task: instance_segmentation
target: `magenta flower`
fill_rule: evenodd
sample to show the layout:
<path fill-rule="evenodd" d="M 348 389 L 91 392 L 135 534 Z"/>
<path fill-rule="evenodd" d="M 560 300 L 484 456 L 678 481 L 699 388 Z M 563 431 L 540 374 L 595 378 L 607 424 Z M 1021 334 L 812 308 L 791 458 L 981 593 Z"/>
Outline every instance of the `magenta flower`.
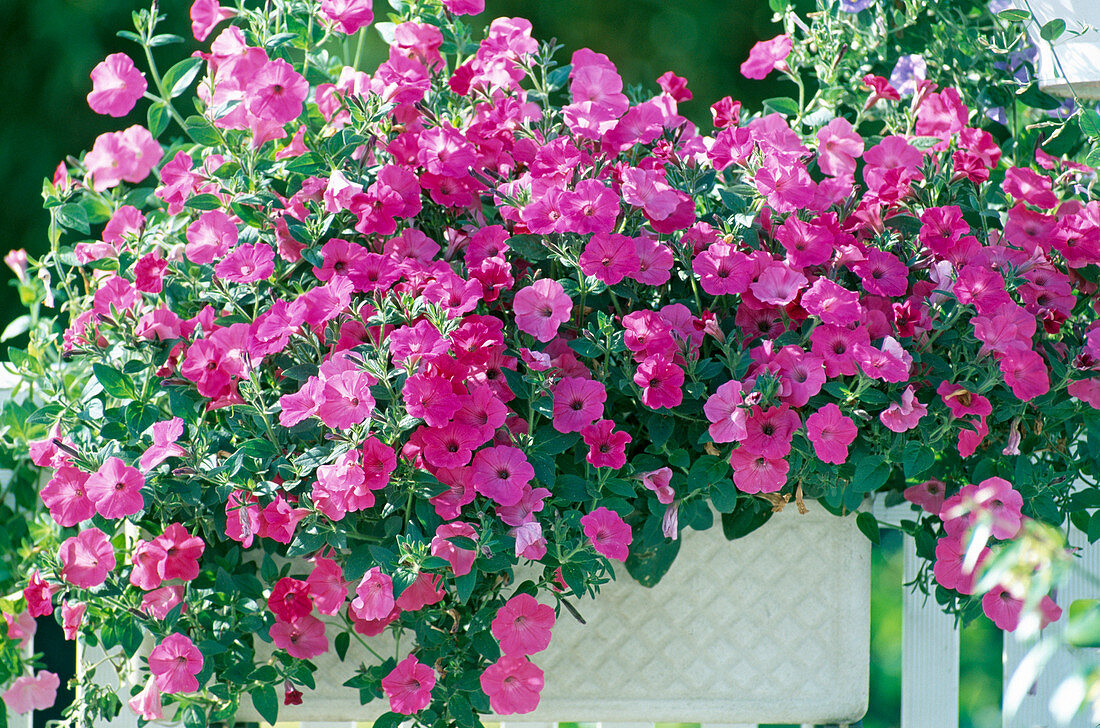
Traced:
<path fill-rule="evenodd" d="M 144 452 L 139 461 L 142 470 L 149 471 L 170 457 L 187 455 L 186 451 L 176 443 L 184 431 L 184 421 L 178 417 L 173 417 L 172 419 L 155 423 L 152 426 L 153 445 Z"/>
<path fill-rule="evenodd" d="M 550 644 L 551 631 L 555 621 L 554 608 L 541 604 L 531 595 L 521 592 L 512 597 L 498 611 L 491 624 L 491 632 L 500 644 L 501 650 L 506 655 L 530 655 L 546 649 Z"/>
<path fill-rule="evenodd" d="M 792 302 L 797 298 L 799 291 L 806 287 L 808 280 L 803 274 L 792 269 L 788 264 L 778 261 L 773 261 L 758 275 L 756 279 L 749 287 L 752 293 L 759 301 L 776 306 L 784 306 Z"/>
<path fill-rule="evenodd" d="M 712 440 L 716 443 L 741 442 L 747 437 L 746 424 L 746 410 L 741 407 L 743 402 L 741 381 L 731 380 L 719 386 L 715 393 L 709 397 L 704 406 L 704 413 L 711 423 L 709 430 Z"/>
<path fill-rule="evenodd" d="M 644 487 L 656 493 L 659 502 L 666 505 L 674 503 L 675 497 L 675 492 L 670 483 L 673 473 L 671 469 L 667 467 L 663 467 L 657 470 L 642 474 L 642 480 Z"/>
<path fill-rule="evenodd" d="M 602 506 L 581 518 L 581 523 L 584 532 L 597 552 L 609 558 L 625 562 L 629 554 L 629 546 L 632 541 L 632 532 L 630 526 L 624 522 L 620 514 Z"/>
<path fill-rule="evenodd" d="M 920 507 L 929 513 L 937 515 L 941 512 L 945 497 L 945 485 L 942 481 L 931 479 L 903 490 L 903 495 L 906 500 Z"/>
<path fill-rule="evenodd" d="M 638 261 L 637 271 L 628 276 L 645 285 L 656 286 L 662 285 L 670 280 L 672 267 L 674 262 L 674 256 L 667 244 L 644 237 L 634 238 L 635 250 Z"/>
<path fill-rule="evenodd" d="M 338 29 L 348 36 L 371 24 L 374 18 L 372 7 L 372 0 L 322 0 L 320 8 L 322 14 L 331 20 Z"/>
<path fill-rule="evenodd" d="M 629 433 L 614 430 L 615 422 L 609 419 L 602 419 L 581 429 L 581 434 L 585 442 L 589 447 L 589 452 L 586 457 L 587 461 L 595 467 L 606 467 L 614 469 L 622 468 L 626 463 L 625 447 L 632 439 Z"/>
<path fill-rule="evenodd" d="M 45 710 L 53 706 L 60 683 L 59 677 L 54 673 L 44 670 L 34 675 L 24 675 L 16 678 L 8 689 L 0 696 L 7 707 L 17 714 L 24 714 L 37 710 Z"/>
<path fill-rule="evenodd" d="M 856 159 L 862 155 L 865 147 L 863 139 L 854 131 L 851 123 L 841 117 L 837 117 L 817 132 L 818 146 L 818 165 L 823 173 L 833 176 L 852 176 L 856 168 Z"/>
<path fill-rule="evenodd" d="M 438 526 L 430 545 L 431 555 L 444 559 L 450 563 L 454 576 L 462 576 L 469 573 L 477 554 L 473 549 L 462 548 L 449 541 L 449 537 L 458 536 L 467 538 L 473 541 L 477 541 L 477 532 L 470 524 L 460 521 L 456 521 Z"/>
<path fill-rule="evenodd" d="M 883 425 L 894 432 L 900 433 L 905 432 L 916 427 L 919 421 L 927 412 L 927 407 L 916 399 L 915 390 L 911 384 L 902 394 L 901 403 L 892 403 L 887 409 L 880 413 L 879 418 Z"/>
<path fill-rule="evenodd" d="M 734 483 L 740 491 L 751 494 L 777 492 L 785 485 L 790 464 L 783 458 L 770 458 L 750 452 L 744 446 L 734 450 L 731 455 L 731 463 Z"/>
<path fill-rule="evenodd" d="M 557 333 L 559 327 L 570 319 L 572 303 L 559 282 L 549 279 L 541 279 L 517 292 L 513 304 L 516 324 L 521 330 L 533 336 L 541 342 L 549 342 Z"/>
<path fill-rule="evenodd" d="M 889 297 L 900 296 L 904 295 L 908 289 L 908 279 L 909 269 L 907 265 L 894 255 L 885 251 L 874 249 L 868 251 L 866 260 L 852 266 L 853 271 L 860 277 L 864 288 L 868 293 Z"/>
<path fill-rule="evenodd" d="M 593 235 L 585 247 L 579 259 L 581 270 L 585 275 L 592 276 L 609 285 L 617 284 L 626 277 L 635 275 L 639 269 L 639 262 L 634 240 L 622 234 L 600 232 Z"/>
<path fill-rule="evenodd" d="M 86 483 L 90 475 L 70 465 L 61 465 L 39 493 L 51 516 L 62 527 L 72 527 L 85 520 L 92 518 L 96 514 L 95 503 L 86 494 Z"/>
<path fill-rule="evenodd" d="M 938 539 L 935 549 L 935 561 L 933 567 L 933 574 L 937 582 L 943 587 L 955 590 L 962 594 L 971 594 L 978 569 L 987 559 L 992 551 L 988 548 L 982 549 L 973 568 L 968 571 L 965 567 L 965 558 L 967 550 L 967 543 L 964 538 L 953 536 L 949 536 Z"/>
<path fill-rule="evenodd" d="M 442 576 L 438 574 L 431 574 L 422 571 L 417 576 L 413 583 L 406 588 L 396 600 L 396 608 L 404 612 L 414 612 L 426 606 L 438 603 L 445 597 L 446 593 L 442 586 Z"/>
<path fill-rule="evenodd" d="M 522 714 L 532 712 L 538 705 L 541 692 L 544 686 L 544 678 L 542 670 L 529 661 L 526 657 L 515 655 L 502 655 L 496 662 L 486 668 L 479 679 L 482 689 L 489 698 L 492 711 L 499 715 Z"/>
<path fill-rule="evenodd" d="M 757 80 L 763 79 L 774 69 L 786 70 L 785 60 L 793 48 L 793 42 L 789 36 L 782 34 L 769 40 L 757 42 L 750 51 L 749 57 L 740 67 L 741 73 L 747 78 Z"/>
<path fill-rule="evenodd" d="M 270 246 L 265 243 L 259 242 L 250 245 L 246 244 L 237 247 L 215 265 L 214 272 L 217 277 L 234 283 L 251 283 L 265 279 L 271 276 L 274 271 L 274 252 Z"/>
<path fill-rule="evenodd" d="M 148 661 L 150 671 L 156 679 L 157 687 L 164 693 L 182 693 L 193 692 L 199 689 L 199 684 L 195 676 L 202 670 L 204 660 L 200 651 L 186 635 L 174 633 L 167 637 L 151 651 Z"/>
<path fill-rule="evenodd" d="M 269 630 L 269 635 L 276 647 L 286 650 L 289 655 L 301 659 L 311 659 L 328 651 L 329 643 L 325 633 L 325 623 L 310 614 L 297 619 L 292 622 L 276 621 Z"/>
<path fill-rule="evenodd" d="M 122 117 L 128 114 L 147 90 L 147 83 L 142 73 L 138 71 L 131 59 L 125 53 L 114 53 L 109 55 L 92 70 L 93 89 L 87 96 L 88 105 L 97 113 L 117 117 Z"/>
<path fill-rule="evenodd" d="M 563 231 L 585 234 L 595 233 L 594 239 L 598 238 L 602 241 L 600 250 L 610 253 L 612 258 L 616 258 L 615 253 L 623 254 L 621 250 L 613 250 L 624 246 L 621 239 L 631 240 L 624 235 L 611 235 L 620 212 L 619 198 L 600 181 L 591 179 L 579 181 L 573 191 L 564 190 L 559 201 L 562 217 L 559 223 Z M 620 267 L 624 261 L 622 257 L 618 257 L 617 262 Z M 597 273 L 585 271 L 586 275 L 598 275 Z M 604 253 L 594 254 L 597 260 Z M 607 263 L 599 263 L 602 267 L 607 268 Z M 625 262 L 629 262 L 631 256 L 627 256 Z M 633 242 L 628 246 L 633 251 Z M 584 265 L 584 259 L 582 255 L 582 270 Z M 591 242 L 585 252 L 591 247 Z"/>
<path fill-rule="evenodd" d="M 742 448 L 750 453 L 770 459 L 784 458 L 790 452 L 791 442 L 795 432 L 802 424 L 799 415 L 787 405 L 783 405 L 763 410 L 758 406 L 753 406 L 745 423 L 746 435 L 742 443 Z"/>
<path fill-rule="evenodd" d="M 402 390 L 402 395 L 409 415 L 423 420 L 429 427 L 441 427 L 448 423 L 461 406 L 461 401 L 451 381 L 443 377 L 419 374 L 408 377 Z"/>
<path fill-rule="evenodd" d="M 753 276 L 753 266 L 748 256 L 736 250 L 730 245 L 723 243 L 715 243 L 696 256 L 693 262 L 693 272 L 698 276 L 702 290 L 711 295 L 742 294 L 748 290 Z"/>
<path fill-rule="evenodd" d="M 848 460 L 848 447 L 854 440 L 857 434 L 857 429 L 853 420 L 843 414 L 836 404 L 829 402 L 806 419 L 807 437 L 812 443 L 818 457 L 822 462 L 839 465 Z"/>
<path fill-rule="evenodd" d="M 96 140 L 91 151 L 85 155 L 85 164 L 92 177 L 92 187 L 94 191 L 101 192 L 116 186 L 122 181 L 138 183 L 143 181 L 160 160 L 163 155 L 163 150 L 147 129 L 135 124 L 123 131 L 101 134 Z"/>
<path fill-rule="evenodd" d="M 312 612 L 313 604 L 309 594 L 309 585 L 304 581 L 288 577 L 282 577 L 276 583 L 268 599 L 268 607 L 279 620 L 285 622 L 293 622 L 307 616 Z"/>
<path fill-rule="evenodd" d="M 472 468 L 472 482 L 477 492 L 504 506 L 511 506 L 519 502 L 523 495 L 523 489 L 534 477 L 534 470 L 523 452 L 518 448 L 506 446 L 496 446 L 478 451 L 474 457 Z"/>
<path fill-rule="evenodd" d="M 684 370 L 662 355 L 647 357 L 639 366 L 632 380 L 642 389 L 642 403 L 653 409 L 672 408 L 680 404 L 682 400 L 682 387 L 684 380 Z"/>
<path fill-rule="evenodd" d="M 273 122 L 281 126 L 293 121 L 301 115 L 304 101 L 309 94 L 309 84 L 303 76 L 295 71 L 291 65 L 282 59 L 276 59 L 267 62 L 248 79 L 244 102 L 249 113 L 261 120 Z"/>
<path fill-rule="evenodd" d="M 28 585 L 23 590 L 23 595 L 26 602 L 28 611 L 32 617 L 44 616 L 53 613 L 52 594 L 57 589 L 44 580 L 36 568 L 31 574 L 28 580 Z"/>
<path fill-rule="evenodd" d="M 863 309 L 859 301 L 859 295 L 826 278 L 822 277 L 817 279 L 802 296 L 799 302 L 808 313 L 818 316 L 824 324 L 846 327 L 860 320 L 863 314 Z"/>
<path fill-rule="evenodd" d="M 96 510 L 101 516 L 110 519 L 117 519 L 140 512 L 144 506 L 144 500 L 141 491 L 145 483 L 144 478 L 138 470 L 125 464 L 122 460 L 116 457 L 111 457 L 101 466 L 97 472 L 89 477 L 85 485 L 88 496 L 95 504 Z"/>
<path fill-rule="evenodd" d="M 344 579 L 343 572 L 339 564 L 331 559 L 320 556 L 313 557 L 314 568 L 306 580 L 309 594 L 318 611 L 323 614 L 333 615 L 338 613 L 343 607 L 348 595 L 348 587 Z"/>
<path fill-rule="evenodd" d="M 387 616 L 395 605 L 395 598 L 393 592 L 392 578 L 386 574 L 378 567 L 373 567 L 364 576 L 356 589 L 356 596 L 352 602 L 352 607 L 360 619 L 372 620 L 381 619 Z"/>
<path fill-rule="evenodd" d="M 913 361 L 912 355 L 907 352 L 896 339 L 891 336 L 886 336 L 883 341 L 880 348 L 862 344 L 855 344 L 852 348 L 852 354 L 863 373 L 869 377 L 887 382 L 898 383 L 907 381 Z"/>
<path fill-rule="evenodd" d="M 606 390 L 602 383 L 589 379 L 574 377 L 565 377 L 553 389 L 553 425 L 556 430 L 563 433 L 577 432 L 603 416 Z"/>
<path fill-rule="evenodd" d="M 77 536 L 66 539 L 59 548 L 58 555 L 62 565 L 61 575 L 63 579 L 80 588 L 91 589 L 103 583 L 108 573 L 114 569 L 117 563 L 113 548 L 105 533 L 96 527 L 82 530 Z"/>
<path fill-rule="evenodd" d="M 391 711 L 404 715 L 412 715 L 427 707 L 431 701 L 431 692 L 436 683 L 435 671 L 430 666 L 420 663 L 415 656 L 410 654 L 395 667 L 381 682 L 382 689 L 389 700 Z"/>
<path fill-rule="evenodd" d="M 970 392 L 962 386 L 943 381 L 936 390 L 955 418 L 960 418 L 970 415 L 984 417 L 992 414 L 992 406 L 986 397 Z"/>

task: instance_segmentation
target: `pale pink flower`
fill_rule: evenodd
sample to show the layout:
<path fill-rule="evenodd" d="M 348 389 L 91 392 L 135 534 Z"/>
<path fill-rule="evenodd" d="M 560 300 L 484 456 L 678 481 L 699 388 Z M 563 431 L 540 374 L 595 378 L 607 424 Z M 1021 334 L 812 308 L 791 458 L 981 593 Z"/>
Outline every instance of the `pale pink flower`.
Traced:
<path fill-rule="evenodd" d="M 770 458 L 750 452 L 742 446 L 732 451 L 730 461 L 733 468 L 733 482 L 740 491 L 751 494 L 777 492 L 785 485 L 790 464 L 783 458 Z"/>
<path fill-rule="evenodd" d="M 945 485 L 942 481 L 931 479 L 903 490 L 903 497 L 909 502 L 919 506 L 929 513 L 937 515 L 941 512 L 945 497 Z"/>
<path fill-rule="evenodd" d="M 373 567 L 364 576 L 356 589 L 356 596 L 352 602 L 352 608 L 359 618 L 368 620 L 381 619 L 387 616 L 395 605 L 395 598 L 393 592 L 392 578 L 378 567 Z"/>
<path fill-rule="evenodd" d="M 381 682 L 382 689 L 389 701 L 391 711 L 404 715 L 413 715 L 428 706 L 431 701 L 431 692 L 436 683 L 436 675 L 432 667 L 419 662 L 415 656 L 410 654 L 395 667 Z"/>
<path fill-rule="evenodd" d="M 350 35 L 369 25 L 373 20 L 372 0 L 322 0 L 320 8 L 322 14 L 334 23 L 337 28 L 345 34 Z"/>
<path fill-rule="evenodd" d="M 235 11 L 231 8 L 222 8 L 217 0 L 195 0 L 190 9 L 191 29 L 196 41 L 203 42 L 220 22 L 235 16 Z"/>
<path fill-rule="evenodd" d="M 143 689 L 139 693 L 128 700 L 128 705 L 135 714 L 147 721 L 161 720 L 164 716 L 160 690 L 154 676 L 150 676 Z"/>
<path fill-rule="evenodd" d="M 35 710 L 45 710 L 53 706 L 60 683 L 59 677 L 54 673 L 44 670 L 34 675 L 25 675 L 18 677 L 2 695 L 3 702 L 16 714 L 25 714 Z"/>
<path fill-rule="evenodd" d="M 195 676 L 202 670 L 204 660 L 200 651 L 188 636 L 178 633 L 172 633 L 151 651 L 148 660 L 150 671 L 156 679 L 157 687 L 164 693 L 182 693 L 193 692 L 199 689 L 199 684 Z"/>
<path fill-rule="evenodd" d="M 438 527 L 430 545 L 430 553 L 449 562 L 455 576 L 463 576 L 469 573 L 476 556 L 475 550 L 457 546 L 448 539 L 456 535 L 477 542 L 477 532 L 470 524 L 459 521 L 449 523 L 443 524 Z"/>
<path fill-rule="evenodd" d="M 147 90 L 147 83 L 142 73 L 138 71 L 131 59 L 125 53 L 114 53 L 109 55 L 92 70 L 93 89 L 87 96 L 88 105 L 97 113 L 119 118 L 127 115 Z"/>
<path fill-rule="evenodd" d="M 777 69 L 786 70 L 785 60 L 793 48 L 793 43 L 790 37 L 784 33 L 769 40 L 757 42 L 750 51 L 749 58 L 740 65 L 741 73 L 747 78 L 758 80 L 763 79 L 773 70 Z"/>
<path fill-rule="evenodd" d="M 301 659 L 311 659 L 328 651 L 329 643 L 325 633 L 325 623 L 309 614 L 290 622 L 276 620 L 268 632 L 276 647 L 286 650 L 289 655 Z"/>
<path fill-rule="evenodd" d="M 105 533 L 94 527 L 82 531 L 76 536 L 68 538 L 61 544 L 58 555 L 62 565 L 61 575 L 63 579 L 80 588 L 91 589 L 103 583 L 108 573 L 114 569 L 117 563 L 113 548 Z"/>
<path fill-rule="evenodd" d="M 172 419 L 152 424 L 153 445 L 144 452 L 139 461 L 142 470 L 148 471 L 160 464 L 169 457 L 177 457 L 187 455 L 186 450 L 176 443 L 184 431 L 184 421 L 178 417 L 173 417 Z"/>
<path fill-rule="evenodd" d="M 86 604 L 79 602 L 64 601 L 61 607 L 63 632 L 66 640 L 76 640 L 80 626 L 87 608 Z"/>
<path fill-rule="evenodd" d="M 503 506 L 511 506 L 519 502 L 523 495 L 523 489 L 534 477 L 534 470 L 521 449 L 507 446 L 497 446 L 478 451 L 474 457 L 471 474 L 476 491 Z"/>
<path fill-rule="evenodd" d="M 139 470 L 127 465 L 118 457 L 111 457 L 106 460 L 96 473 L 90 476 L 85 484 L 85 489 L 89 497 L 95 504 L 97 512 L 105 518 L 116 519 L 137 513 L 144 507 L 144 499 L 141 493 L 145 481 Z"/>
<path fill-rule="evenodd" d="M 704 406 L 704 413 L 711 423 L 709 430 L 712 440 L 716 443 L 725 443 L 744 440 L 747 436 L 746 423 L 746 410 L 740 406 L 743 404 L 741 381 L 731 380 L 719 386 L 715 393 L 709 397 Z"/>
<path fill-rule="evenodd" d="M 853 129 L 852 124 L 842 117 L 837 117 L 817 132 L 818 146 L 818 165 L 823 173 L 833 176 L 852 176 L 856 168 L 856 159 L 862 155 L 864 148 L 864 141 Z"/>
<path fill-rule="evenodd" d="M 905 432 L 916 427 L 920 420 L 927 412 L 927 407 L 917 400 L 914 388 L 910 384 L 902 394 L 900 403 L 893 403 L 885 410 L 879 414 L 879 418 L 883 425 L 894 432 Z"/>
<path fill-rule="evenodd" d="M 663 504 L 672 504 L 675 499 L 675 493 L 670 484 L 673 473 L 671 469 L 667 467 L 662 467 L 660 469 L 642 474 L 642 480 L 644 487 L 656 493 L 659 502 Z"/>

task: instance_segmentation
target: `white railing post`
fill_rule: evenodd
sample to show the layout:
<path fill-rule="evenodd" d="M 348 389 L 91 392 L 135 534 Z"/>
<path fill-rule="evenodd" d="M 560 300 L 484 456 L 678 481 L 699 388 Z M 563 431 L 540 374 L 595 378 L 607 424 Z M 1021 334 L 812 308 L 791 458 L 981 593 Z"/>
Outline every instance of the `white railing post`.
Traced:
<path fill-rule="evenodd" d="M 1091 728 L 1095 725 L 1085 711 L 1063 727 L 1055 723 L 1050 710 L 1050 700 L 1063 680 L 1074 672 L 1088 652 L 1089 661 L 1094 663 L 1100 650 L 1059 650 L 1053 655 L 1027 693 L 1013 716 L 1004 715 L 1003 728 Z M 1066 612 L 1073 600 L 1100 597 L 1100 591 L 1089 580 L 1089 575 L 1100 575 L 1100 544 L 1088 544 L 1086 536 L 1076 529 L 1070 529 L 1071 544 L 1084 544 L 1077 566 L 1065 584 L 1054 596 L 1056 603 Z M 1006 689 L 1021 662 L 1035 644 L 1035 640 L 1024 643 L 1007 633 L 1004 642 L 1003 662 L 1004 668 L 1004 683 Z M 1039 639 L 1058 639 L 1067 619 L 1064 613 L 1062 618 L 1044 629 Z"/>

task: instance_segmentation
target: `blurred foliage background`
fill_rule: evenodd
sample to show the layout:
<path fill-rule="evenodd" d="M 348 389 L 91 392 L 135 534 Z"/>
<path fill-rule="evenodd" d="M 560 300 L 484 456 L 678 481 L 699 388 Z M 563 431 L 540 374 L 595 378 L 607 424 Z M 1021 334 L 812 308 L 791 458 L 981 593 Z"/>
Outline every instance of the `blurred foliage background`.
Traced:
<path fill-rule="evenodd" d="M 45 250 L 48 217 L 41 207 L 41 183 L 64 157 L 89 148 L 99 134 L 144 121 L 144 104 L 127 120 L 98 116 L 89 109 L 84 98 L 90 89 L 89 71 L 109 53 L 122 51 L 133 54 L 137 47 L 115 36 L 117 30 L 131 27 L 130 12 L 140 6 L 128 0 L 0 0 L 0 138 L 0 188 L 3 192 L 5 231 L 3 249 L 24 248 L 34 256 Z M 564 63 L 573 50 L 585 46 L 608 55 L 618 66 L 626 84 L 643 84 L 655 89 L 655 79 L 667 69 L 687 78 L 695 98 L 681 105 L 682 113 L 709 130 L 709 104 L 727 94 L 755 110 L 766 97 L 784 95 L 777 81 L 747 81 L 738 70 L 754 42 L 777 34 L 766 0 L 600 0 L 489 0 L 480 22 L 496 17 L 523 15 L 532 21 L 536 37 L 561 42 Z M 897 725 L 900 706 L 901 601 L 900 535 L 888 532 L 874 555 L 874 590 L 872 610 L 871 706 L 863 728 L 890 728 Z M 962 630 L 961 728 L 993 728 L 1000 725 L 1001 635 L 984 619 Z M 189 38 L 188 42 L 163 48 L 157 64 L 163 69 L 199 48 L 190 38 L 188 15 L 190 0 L 160 0 L 160 10 L 168 16 L 164 30 Z M 5 323 L 21 312 L 14 290 L 4 285 L 9 294 L 0 298 L 0 315 Z M 372 68 L 385 54 L 383 43 L 373 33 L 364 68 Z M 385 2 L 376 0 L 376 15 L 385 14 Z M 10 281 L 11 273 L 3 268 L 3 283 Z"/>

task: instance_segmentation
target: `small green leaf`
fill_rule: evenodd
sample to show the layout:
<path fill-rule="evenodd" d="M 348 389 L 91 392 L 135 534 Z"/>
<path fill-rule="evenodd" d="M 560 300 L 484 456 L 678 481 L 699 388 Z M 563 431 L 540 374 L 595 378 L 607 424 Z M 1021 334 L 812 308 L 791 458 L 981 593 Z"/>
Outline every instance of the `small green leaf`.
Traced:
<path fill-rule="evenodd" d="M 135 399 L 138 394 L 132 379 L 127 375 L 107 365 L 100 363 L 94 363 L 93 370 L 97 379 L 108 394 L 119 399 Z"/>
<path fill-rule="evenodd" d="M 221 205 L 220 200 L 214 195 L 210 193 L 205 193 L 190 198 L 183 204 L 186 208 L 205 211 L 218 209 Z"/>
<path fill-rule="evenodd" d="M 931 468 L 935 463 L 935 453 L 930 447 L 918 442 L 910 442 L 905 447 L 903 454 L 903 466 L 906 477 L 913 478 L 921 475 Z"/>
<path fill-rule="evenodd" d="M 350 646 L 350 634 L 347 632 L 342 632 L 337 634 L 334 640 L 334 644 L 335 650 L 340 660 L 344 660 Z"/>
<path fill-rule="evenodd" d="M 799 113 L 799 106 L 793 99 L 786 97 L 767 98 L 763 103 L 765 111 L 775 112 L 788 117 L 796 117 Z"/>
<path fill-rule="evenodd" d="M 222 143 L 222 139 L 220 133 L 216 130 L 203 118 L 199 116 L 190 116 L 185 121 L 185 128 L 188 134 L 196 143 L 208 146 L 216 146 Z"/>
<path fill-rule="evenodd" d="M 874 515 L 869 512 L 859 512 L 856 518 L 857 525 L 860 530 L 872 543 L 876 545 L 880 543 L 881 537 L 878 522 Z"/>
<path fill-rule="evenodd" d="M 1096 648 L 1100 646 L 1100 600 L 1092 599 L 1079 599 L 1074 601 L 1069 605 L 1067 622 L 1064 635 L 1069 644 L 1076 647 Z"/>
<path fill-rule="evenodd" d="M 166 71 L 163 77 L 163 84 L 172 99 L 184 93 L 194 80 L 203 65 L 203 59 L 194 57 L 188 57 L 174 65 Z"/>
<path fill-rule="evenodd" d="M 1066 30 L 1066 22 L 1061 19 L 1054 19 L 1043 25 L 1040 30 L 1040 37 L 1048 42 L 1052 42 L 1058 39 Z"/>
<path fill-rule="evenodd" d="M 265 685 L 251 690 L 251 697 L 253 705 L 262 718 L 270 724 L 275 724 L 278 717 L 278 697 L 275 688 L 271 685 Z"/>
<path fill-rule="evenodd" d="M 159 101 L 150 105 L 147 111 L 147 126 L 154 139 L 164 132 L 168 125 L 170 120 L 170 115 L 165 103 Z"/>
<path fill-rule="evenodd" d="M 69 203 L 57 209 L 56 214 L 56 219 L 58 224 L 66 228 L 71 229 L 86 235 L 90 235 L 90 225 L 88 213 L 81 205 L 74 203 Z"/>
<path fill-rule="evenodd" d="M 1031 14 L 1028 10 L 1014 9 L 1007 9 L 998 13 L 999 18 L 1008 22 L 1026 22 L 1031 18 Z"/>
<path fill-rule="evenodd" d="M 178 35 L 170 34 L 159 34 L 150 39 L 149 42 L 150 47 L 158 47 L 166 45 L 175 44 L 184 42 L 184 38 Z"/>
<path fill-rule="evenodd" d="M 1095 140 L 1100 140 L 1100 115 L 1096 110 L 1082 107 L 1079 112 L 1079 124 L 1082 130 L 1086 135 Z"/>

